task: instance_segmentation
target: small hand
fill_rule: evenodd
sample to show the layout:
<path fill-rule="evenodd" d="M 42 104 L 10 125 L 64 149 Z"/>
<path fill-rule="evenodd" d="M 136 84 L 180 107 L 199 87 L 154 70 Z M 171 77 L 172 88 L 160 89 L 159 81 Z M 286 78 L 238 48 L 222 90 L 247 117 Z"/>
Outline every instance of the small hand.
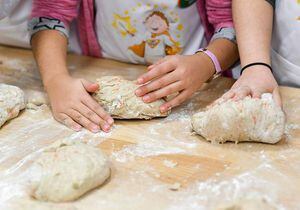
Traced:
<path fill-rule="evenodd" d="M 278 85 L 271 71 L 267 67 L 261 66 L 254 66 L 246 69 L 238 80 L 234 84 L 229 91 L 224 94 L 221 98 L 217 100 L 214 104 L 217 103 L 226 101 L 230 99 L 235 100 L 240 100 L 246 97 L 246 96 L 250 96 L 254 98 L 260 98 L 263 93 L 272 93 L 275 101 L 277 105 L 282 106 L 280 94 Z"/>
<path fill-rule="evenodd" d="M 53 114 L 55 119 L 60 122 L 64 124 L 68 127 L 76 131 L 81 130 L 82 126 L 89 130 L 93 132 L 97 132 L 101 129 L 107 133 L 114 121 L 95 100 L 88 94 L 98 90 L 99 86 L 83 79 L 75 79 L 68 76 L 57 76 L 50 81 L 52 82 L 45 86 L 50 99 Z"/>
<path fill-rule="evenodd" d="M 154 64 L 148 67 L 149 71 L 138 78 L 137 83 L 144 86 L 142 86 L 136 90 L 136 95 L 142 98 L 144 102 L 149 103 L 175 93 L 179 93 L 176 97 L 162 105 L 160 108 L 161 112 L 165 112 L 179 105 L 192 96 L 202 85 L 206 81 L 212 76 L 215 70 L 213 65 L 209 58 L 205 55 L 201 53 L 202 54 L 198 54 L 186 56 L 180 55 L 168 56 Z"/>

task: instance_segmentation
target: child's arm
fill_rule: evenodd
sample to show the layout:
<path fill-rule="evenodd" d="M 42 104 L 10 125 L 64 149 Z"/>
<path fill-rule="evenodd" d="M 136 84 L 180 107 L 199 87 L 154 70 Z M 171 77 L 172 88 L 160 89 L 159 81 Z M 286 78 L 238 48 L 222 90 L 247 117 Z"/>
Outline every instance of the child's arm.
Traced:
<path fill-rule="evenodd" d="M 108 131 L 113 121 L 111 117 L 92 99 L 88 92 L 94 92 L 99 88 L 98 85 L 89 82 L 85 80 L 72 78 L 69 74 L 66 62 L 67 42 L 67 38 L 61 31 L 53 30 L 43 30 L 35 32 L 32 38 L 32 47 L 43 81 L 43 83 L 50 99 L 53 114 L 56 119 L 74 130 L 80 130 L 82 126 L 96 133 L 100 129 L 99 124 L 104 131 Z M 41 6 L 36 4 L 36 2 L 41 3 L 41 1 L 34 1 L 34 11 L 37 10 L 43 10 L 44 8 L 38 8 Z M 50 12 L 51 3 L 46 8 Z M 44 4 L 47 4 L 47 1 L 43 1 Z"/>
<path fill-rule="evenodd" d="M 150 83 L 139 88 L 135 93 L 139 96 L 143 96 L 143 100 L 146 102 L 151 102 L 177 92 L 181 93 L 173 99 L 166 103 L 160 108 L 163 113 L 170 109 L 181 104 L 183 102 L 192 96 L 202 85 L 205 82 L 212 77 L 215 72 L 214 66 L 210 58 L 203 53 L 196 53 L 198 54 L 187 56 L 178 55 L 174 56 L 168 56 L 156 64 L 149 67 L 149 71 L 138 79 L 138 83 L 142 84 L 151 81 Z M 226 39 L 216 39 L 209 44 L 208 49 L 215 54 L 219 61 L 222 69 L 227 69 L 238 59 L 238 52 L 236 44 Z"/>
<path fill-rule="evenodd" d="M 257 0 L 247 1 L 233 0 L 233 13 L 237 35 L 240 57 L 242 66 L 255 62 L 262 62 L 270 64 L 270 47 L 272 32 L 273 10 L 272 6 L 266 1 Z M 230 98 L 241 99 L 248 95 L 255 97 L 260 97 L 262 93 L 268 92 L 273 94 L 274 98 L 279 105 L 281 105 L 278 85 L 273 76 L 271 70 L 264 66 L 253 66 L 246 69 L 238 80 L 233 86 L 230 91 L 225 94 L 222 99 L 226 100 Z M 273 2 L 272 0 L 267 0 Z"/>
<path fill-rule="evenodd" d="M 182 56 L 178 55 L 174 56 L 168 56 L 157 63 L 149 67 L 149 71 L 138 79 L 138 84 L 147 84 L 136 90 L 136 95 L 141 96 L 145 102 L 151 102 L 171 94 L 179 92 L 179 93 L 175 98 L 161 106 L 161 111 L 164 112 L 169 109 L 179 105 L 193 95 L 202 85 L 206 81 L 213 75 L 216 70 L 210 58 L 203 53 L 196 53 L 198 54 L 187 56 Z M 223 69 L 227 69 L 235 63 L 238 58 L 238 51 L 237 46 L 233 40 L 234 36 L 232 27 L 231 2 L 230 0 L 207 0 L 207 18 L 209 22 L 214 28 L 216 32 L 212 40 L 207 48 L 214 53 Z"/>

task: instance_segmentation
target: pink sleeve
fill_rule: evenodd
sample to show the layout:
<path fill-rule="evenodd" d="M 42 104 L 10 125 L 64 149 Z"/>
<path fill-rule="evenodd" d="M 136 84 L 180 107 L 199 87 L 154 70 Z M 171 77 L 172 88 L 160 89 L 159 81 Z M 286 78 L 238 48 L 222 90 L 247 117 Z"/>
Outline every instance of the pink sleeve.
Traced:
<path fill-rule="evenodd" d="M 222 28 L 229 27 L 233 27 L 232 12 L 232 1 L 230 0 L 206 0 L 206 7 L 208 19 L 209 23 L 213 25 L 214 26 L 214 30 L 217 31 Z"/>
<path fill-rule="evenodd" d="M 33 0 L 31 18 L 44 17 L 53 18 L 57 19 L 61 21 L 65 24 L 65 26 L 69 28 L 70 25 L 73 20 L 77 17 L 80 3 L 80 0 Z"/>

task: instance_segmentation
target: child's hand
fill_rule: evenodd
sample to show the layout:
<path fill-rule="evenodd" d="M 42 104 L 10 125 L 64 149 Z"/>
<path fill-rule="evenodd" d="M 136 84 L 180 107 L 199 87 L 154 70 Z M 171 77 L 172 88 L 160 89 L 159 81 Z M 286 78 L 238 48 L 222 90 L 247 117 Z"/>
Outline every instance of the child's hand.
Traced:
<path fill-rule="evenodd" d="M 272 93 L 275 101 L 279 106 L 282 106 L 280 94 L 278 85 L 271 71 L 267 67 L 261 66 L 253 66 L 246 69 L 238 80 L 234 84 L 231 89 L 215 102 L 225 101 L 230 99 L 237 100 L 243 99 L 244 97 L 249 96 L 256 98 L 260 98 L 263 93 Z"/>
<path fill-rule="evenodd" d="M 53 77 L 45 86 L 51 102 L 52 110 L 55 119 L 64 124 L 70 128 L 76 131 L 81 130 L 82 126 L 89 130 L 93 132 L 98 132 L 100 129 L 99 124 L 104 132 L 108 132 L 110 128 L 113 123 L 113 120 L 94 99 L 90 96 L 88 92 L 94 92 L 98 90 L 98 85 L 87 81 L 83 79 L 75 79 L 69 76 L 60 76 Z"/>
<path fill-rule="evenodd" d="M 148 72 L 141 76 L 137 80 L 138 84 L 145 84 L 136 90 L 136 95 L 142 98 L 144 102 L 148 103 L 162 98 L 171 94 L 179 92 L 179 93 L 175 98 L 164 104 L 160 107 L 161 112 L 165 112 L 176 106 L 180 105 L 183 102 L 192 96 L 202 85 L 206 81 L 213 75 L 215 70 L 212 62 L 208 56 L 202 53 L 193 55 L 185 56 L 180 55 L 168 56 L 154 64 L 148 67 Z"/>

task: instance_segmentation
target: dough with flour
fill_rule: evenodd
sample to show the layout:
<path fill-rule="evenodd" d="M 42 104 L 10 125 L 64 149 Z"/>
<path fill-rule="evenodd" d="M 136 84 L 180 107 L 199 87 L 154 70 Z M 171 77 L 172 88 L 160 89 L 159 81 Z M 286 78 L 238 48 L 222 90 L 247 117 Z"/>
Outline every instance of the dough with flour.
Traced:
<path fill-rule="evenodd" d="M 25 101 L 24 92 L 19 88 L 18 87 L 4 84 L 0 84 L 0 127 L 7 121 L 13 118 L 17 117 L 20 111 L 21 110 L 25 108 Z"/>
<path fill-rule="evenodd" d="M 263 198 L 246 198 L 242 199 L 238 199 L 238 200 L 231 203 L 223 204 L 222 204 L 215 210 L 275 210 L 279 209 L 268 202 L 268 201 Z"/>
<path fill-rule="evenodd" d="M 103 184 L 110 175 L 110 169 L 107 157 L 99 149 L 82 143 L 79 144 L 69 145 L 62 143 L 55 147 L 50 148 L 42 153 L 41 157 L 35 162 L 35 167 L 39 170 L 41 175 L 33 184 L 32 196 L 37 199 L 43 201 L 62 202 L 75 200 L 87 192 Z"/>
<path fill-rule="evenodd" d="M 125 80 L 121 77 L 117 76 L 106 76 L 96 80 L 100 87 L 99 91 L 94 94 L 93 96 L 103 108 L 115 118 L 120 119 L 150 119 L 156 117 L 165 117 L 170 113 L 160 113 L 159 107 L 166 101 L 162 100 L 158 100 L 154 102 L 150 103 L 144 103 L 141 98 L 135 95 L 135 91 L 139 86 L 132 81 Z"/>
<path fill-rule="evenodd" d="M 26 89 L 28 90 L 24 90 L 26 97 L 27 104 L 32 104 L 38 106 L 40 106 L 44 104 L 48 105 L 49 103 L 49 101 L 46 93 L 41 91 Z"/>
<path fill-rule="evenodd" d="M 269 143 L 276 143 L 280 141 L 284 133 L 285 125 L 285 116 L 281 108 L 276 105 L 271 94 L 263 94 L 261 99 L 246 97 L 245 99 L 238 101 L 234 101 L 230 100 L 221 104 L 217 104 L 205 111 L 194 114 L 192 118 L 192 127 L 194 131 L 209 141 L 220 143 L 228 141 L 240 142 L 243 141 L 251 141 Z"/>

